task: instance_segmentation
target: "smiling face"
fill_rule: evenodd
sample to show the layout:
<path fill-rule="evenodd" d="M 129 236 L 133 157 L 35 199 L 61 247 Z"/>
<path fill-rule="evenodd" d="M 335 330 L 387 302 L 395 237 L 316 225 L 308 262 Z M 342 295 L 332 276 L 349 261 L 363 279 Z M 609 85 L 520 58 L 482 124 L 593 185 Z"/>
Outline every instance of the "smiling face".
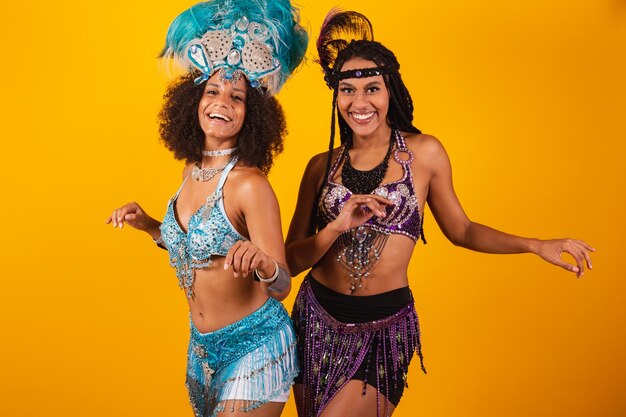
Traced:
<path fill-rule="evenodd" d="M 235 141 L 230 145 L 235 146 L 236 139 L 240 132 L 245 118 L 246 106 L 247 82 L 243 76 L 235 83 L 228 81 L 221 82 L 216 72 L 206 83 L 203 94 L 198 107 L 198 112 L 199 124 L 205 135 L 205 139 L 216 139 L 220 142 L 225 141 Z"/>
<path fill-rule="evenodd" d="M 389 107 L 389 93 L 382 75 L 372 77 L 344 79 L 340 81 L 338 85 L 337 106 L 340 114 L 352 130 L 354 134 L 358 136 L 367 137 L 389 129 L 387 118 Z M 341 71 L 378 67 L 375 62 L 359 58 L 351 58 L 342 66 Z"/>

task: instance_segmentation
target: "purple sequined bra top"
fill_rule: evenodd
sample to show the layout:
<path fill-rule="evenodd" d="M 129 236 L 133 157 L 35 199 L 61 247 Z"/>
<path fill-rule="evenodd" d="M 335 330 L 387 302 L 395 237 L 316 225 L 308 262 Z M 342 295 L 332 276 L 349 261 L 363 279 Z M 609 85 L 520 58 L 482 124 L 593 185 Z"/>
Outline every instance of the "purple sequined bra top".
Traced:
<path fill-rule="evenodd" d="M 404 176 L 399 180 L 380 185 L 371 193 L 392 200 L 395 204 L 386 207 L 386 216 L 382 219 L 374 216 L 363 225 L 384 234 L 401 234 L 411 238 L 414 242 L 423 237 L 422 223 L 423 219 L 420 212 L 413 184 L 413 179 L 410 167 L 413 157 L 412 152 L 406 147 L 405 138 L 395 129 L 394 134 L 396 141 L 396 147 L 394 151 L 394 159 L 403 166 Z M 338 169 L 345 159 L 348 149 L 345 145 L 329 172 L 327 183 L 321 194 L 318 216 L 318 225 L 320 230 L 330 222 L 336 219 L 345 204 L 352 195 L 351 191 L 343 185 L 332 181 Z M 408 154 L 408 159 L 401 159 L 400 153 Z"/>
<path fill-rule="evenodd" d="M 394 155 L 394 159 L 403 167 L 404 173 L 403 177 L 399 180 L 379 185 L 372 193 L 391 200 L 394 204 L 386 207 L 386 216 L 382 218 L 374 216 L 362 225 L 344 232 L 338 237 L 334 243 L 337 261 L 347 270 L 349 277 L 349 289 L 351 294 L 363 287 L 364 280 L 370 276 L 372 270 L 380 258 L 389 236 L 393 234 L 405 235 L 415 242 L 421 237 L 425 244 L 422 226 L 422 218 L 413 184 L 413 178 L 410 167 L 413 157 L 399 131 L 394 130 L 393 135 L 396 139 Z M 321 193 L 317 221 L 320 230 L 337 218 L 345 204 L 353 194 L 348 188 L 341 184 L 335 183 L 332 179 L 346 157 L 349 148 L 344 147 L 336 161 L 329 172 L 327 183 Z M 406 153 L 405 158 L 400 157 L 400 153 Z"/>

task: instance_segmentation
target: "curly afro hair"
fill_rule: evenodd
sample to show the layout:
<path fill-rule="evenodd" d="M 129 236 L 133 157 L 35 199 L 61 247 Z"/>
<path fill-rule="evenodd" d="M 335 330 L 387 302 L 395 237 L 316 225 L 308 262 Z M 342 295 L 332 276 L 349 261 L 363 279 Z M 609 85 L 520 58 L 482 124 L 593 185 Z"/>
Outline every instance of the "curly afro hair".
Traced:
<path fill-rule="evenodd" d="M 159 114 L 160 125 L 159 130 L 161 138 L 167 148 L 173 152 L 176 159 L 185 161 L 189 163 L 199 163 L 202 159 L 202 152 L 205 142 L 205 137 L 198 120 L 198 107 L 206 84 L 195 85 L 194 80 L 199 74 L 195 72 L 191 72 L 182 76 L 169 87 L 164 96 L 164 104 Z M 237 155 L 245 165 L 258 167 L 263 173 L 268 174 L 273 163 L 274 157 L 283 151 L 283 140 L 287 132 L 284 114 L 281 106 L 275 98 L 248 84 L 245 119 L 238 137 L 238 148 Z"/>

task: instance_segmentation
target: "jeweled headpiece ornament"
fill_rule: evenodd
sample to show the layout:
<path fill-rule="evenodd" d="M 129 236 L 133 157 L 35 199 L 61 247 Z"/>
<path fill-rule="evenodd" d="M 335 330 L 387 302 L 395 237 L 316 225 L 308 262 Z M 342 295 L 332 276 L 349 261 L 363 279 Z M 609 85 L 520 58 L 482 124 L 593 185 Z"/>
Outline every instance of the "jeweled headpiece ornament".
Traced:
<path fill-rule="evenodd" d="M 237 81 L 241 76 L 245 76 L 253 87 L 264 86 L 271 95 L 277 93 L 290 75 L 302 61 L 308 41 L 308 35 L 299 23 L 298 10 L 287 0 L 212 0 L 196 4 L 182 13 L 173 21 L 168 30 L 165 46 L 161 56 L 165 58 L 173 58 L 187 69 L 197 68 L 202 74 L 195 80 L 198 85 L 217 72 L 221 79 Z"/>

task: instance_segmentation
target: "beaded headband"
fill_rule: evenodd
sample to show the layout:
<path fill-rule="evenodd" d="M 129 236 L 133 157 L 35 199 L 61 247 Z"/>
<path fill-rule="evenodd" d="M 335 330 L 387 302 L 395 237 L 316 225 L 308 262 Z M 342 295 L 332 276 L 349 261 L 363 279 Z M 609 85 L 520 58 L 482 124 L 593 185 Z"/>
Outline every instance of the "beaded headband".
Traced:
<path fill-rule="evenodd" d="M 329 88 L 334 89 L 337 85 L 339 81 L 347 79 L 356 78 L 366 78 L 388 74 L 393 73 L 395 69 L 384 66 L 377 66 L 379 67 L 369 68 L 355 69 L 337 72 L 329 71 L 326 73 L 324 78 L 326 83 Z"/>
<path fill-rule="evenodd" d="M 265 87 L 269 94 L 276 94 L 302 60 L 308 43 L 308 35 L 299 23 L 298 10 L 287 0 L 211 0 L 199 3 L 186 10 L 177 17 L 169 27 L 161 57 L 172 58 L 188 70 L 198 69 L 202 74 L 194 80 L 199 85 L 217 72 L 221 80 L 237 81 L 244 75 L 252 87 Z"/>
<path fill-rule="evenodd" d="M 373 68 L 357 69 L 342 71 L 337 74 L 337 79 L 338 81 L 351 78 L 367 78 L 381 75 L 388 72 L 385 67 L 377 67 Z"/>

